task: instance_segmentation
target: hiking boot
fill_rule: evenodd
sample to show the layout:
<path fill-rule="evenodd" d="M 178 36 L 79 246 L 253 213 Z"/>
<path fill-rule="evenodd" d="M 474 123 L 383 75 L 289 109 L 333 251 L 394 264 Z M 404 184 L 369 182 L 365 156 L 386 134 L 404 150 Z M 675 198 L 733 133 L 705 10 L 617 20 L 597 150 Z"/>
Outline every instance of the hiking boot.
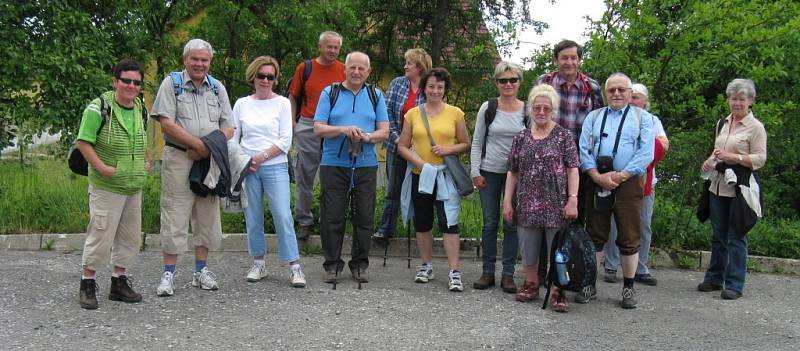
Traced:
<path fill-rule="evenodd" d="M 434 279 L 434 274 L 431 266 L 426 264 L 421 264 L 423 265 L 418 266 L 418 270 L 415 277 L 414 281 L 417 283 L 426 283 L 433 279 Z"/>
<path fill-rule="evenodd" d="M 529 302 L 534 300 L 538 298 L 539 290 L 538 284 L 533 282 L 524 282 L 520 289 L 516 293 L 515 300 L 521 302 Z"/>
<path fill-rule="evenodd" d="M 82 279 L 80 284 L 79 299 L 79 303 L 81 308 L 88 309 L 98 309 L 98 302 L 96 296 L 96 291 L 98 288 L 95 279 Z"/>
<path fill-rule="evenodd" d="M 118 277 L 111 277 L 111 285 L 108 297 L 109 300 L 126 302 L 129 303 L 137 303 L 142 301 L 142 295 L 134 291 L 128 283 L 133 281 L 125 275 L 122 275 Z"/>
<path fill-rule="evenodd" d="M 200 272 L 194 272 L 193 275 L 191 285 L 194 287 L 198 287 L 204 290 L 218 290 L 218 285 L 215 274 L 208 269 L 208 267 L 204 267 Z"/>
<path fill-rule="evenodd" d="M 323 281 L 330 284 L 335 282 L 338 278 L 338 276 L 336 272 L 334 271 L 326 271 L 323 276 Z"/>
<path fill-rule="evenodd" d="M 266 267 L 267 266 L 263 265 L 253 264 L 253 265 L 248 272 L 246 276 L 246 282 L 256 282 L 262 279 L 267 276 Z"/>
<path fill-rule="evenodd" d="M 355 271 L 351 269 L 351 275 L 354 281 L 363 283 L 367 283 L 369 281 L 366 269 L 359 269 L 355 270 Z"/>
<path fill-rule="evenodd" d="M 516 286 L 512 275 L 502 275 L 500 285 L 501 288 L 504 292 L 512 294 L 517 292 L 517 288 Z"/>
<path fill-rule="evenodd" d="M 707 282 L 702 282 L 697 286 L 697 290 L 703 292 L 709 292 L 713 291 L 722 290 L 722 286 Z"/>
<path fill-rule="evenodd" d="M 304 241 L 308 240 L 311 234 L 311 226 L 309 225 L 298 225 L 297 231 L 296 232 L 296 236 L 298 240 Z"/>
<path fill-rule="evenodd" d="M 304 288 L 306 285 L 306 280 L 300 265 L 293 265 L 290 269 L 290 277 L 291 285 L 296 288 Z"/>
<path fill-rule="evenodd" d="M 631 287 L 623 287 L 622 292 L 622 296 L 621 307 L 624 309 L 634 309 L 638 303 L 637 298 L 637 293 L 635 289 Z"/>
<path fill-rule="evenodd" d="M 172 296 L 174 295 L 174 281 L 175 273 L 167 271 L 162 273 L 160 282 L 157 288 L 157 296 L 163 297 Z"/>
<path fill-rule="evenodd" d="M 449 273 L 449 290 L 453 292 L 463 292 L 462 274 L 460 271 L 454 270 Z"/>
<path fill-rule="evenodd" d="M 724 289 L 721 293 L 721 298 L 725 300 L 735 300 L 741 297 L 743 293 L 730 289 Z"/>
<path fill-rule="evenodd" d="M 565 294 L 557 290 L 551 295 L 550 304 L 553 310 L 557 312 L 564 313 L 568 312 L 568 301 Z"/>
<path fill-rule="evenodd" d="M 583 304 L 587 303 L 591 300 L 596 299 L 597 292 L 594 284 L 589 286 L 583 287 L 581 291 L 575 296 L 575 302 Z"/>
<path fill-rule="evenodd" d="M 605 273 L 603 279 L 605 282 L 610 283 L 616 283 L 617 279 L 616 275 L 617 271 L 615 270 L 605 269 Z"/>
<path fill-rule="evenodd" d="M 635 282 L 641 283 L 650 286 L 656 286 L 657 284 L 657 279 L 652 276 L 651 274 L 647 273 L 645 274 L 636 274 L 634 278 Z"/>
<path fill-rule="evenodd" d="M 393 233 L 386 233 L 379 231 L 378 231 L 373 234 L 372 239 L 378 242 L 383 242 L 387 241 L 393 237 Z"/>
<path fill-rule="evenodd" d="M 488 288 L 495 286 L 495 277 L 493 271 L 492 273 L 484 272 L 477 281 L 473 282 L 473 289 L 484 290 Z"/>

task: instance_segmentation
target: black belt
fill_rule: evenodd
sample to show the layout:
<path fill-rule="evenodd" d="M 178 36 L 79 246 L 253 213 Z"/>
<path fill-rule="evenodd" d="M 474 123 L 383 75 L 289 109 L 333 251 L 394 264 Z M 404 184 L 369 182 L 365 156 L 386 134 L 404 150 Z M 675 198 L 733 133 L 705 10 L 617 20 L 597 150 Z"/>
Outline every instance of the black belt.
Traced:
<path fill-rule="evenodd" d="M 178 145 L 168 141 L 165 141 L 165 145 L 176 149 L 181 151 L 186 152 L 187 150 L 185 147 Z"/>

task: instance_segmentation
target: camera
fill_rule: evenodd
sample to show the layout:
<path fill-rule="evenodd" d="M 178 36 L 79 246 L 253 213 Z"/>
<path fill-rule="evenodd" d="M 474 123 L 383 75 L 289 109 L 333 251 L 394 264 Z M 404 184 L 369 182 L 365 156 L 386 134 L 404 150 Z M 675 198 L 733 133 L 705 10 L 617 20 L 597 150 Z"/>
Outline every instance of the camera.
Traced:
<path fill-rule="evenodd" d="M 596 160 L 598 174 L 599 173 L 601 174 L 609 172 L 613 170 L 613 157 L 611 156 L 598 156 Z"/>

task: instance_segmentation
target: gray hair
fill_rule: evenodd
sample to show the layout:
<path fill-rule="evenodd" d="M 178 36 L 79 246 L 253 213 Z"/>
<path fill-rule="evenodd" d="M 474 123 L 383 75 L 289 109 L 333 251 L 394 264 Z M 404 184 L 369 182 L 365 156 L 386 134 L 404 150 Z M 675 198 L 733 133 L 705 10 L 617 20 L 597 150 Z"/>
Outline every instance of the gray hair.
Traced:
<path fill-rule="evenodd" d="M 345 66 L 348 66 L 352 55 L 357 54 L 363 55 L 366 59 L 367 63 L 367 67 L 370 67 L 370 60 L 369 56 L 365 53 L 360 51 L 354 51 L 347 54 L 345 60 Z"/>
<path fill-rule="evenodd" d="M 609 81 L 614 78 L 624 78 L 627 82 L 628 88 L 632 88 L 632 82 L 630 78 L 626 75 L 625 74 L 620 72 L 618 72 L 611 74 L 607 79 L 605 83 L 606 87 L 607 86 Z"/>
<path fill-rule="evenodd" d="M 554 116 L 558 114 L 560 103 L 560 96 L 556 90 L 552 86 L 548 84 L 541 84 L 533 87 L 528 95 L 528 99 L 527 106 L 530 111 L 526 111 L 529 115 L 533 115 L 532 111 L 534 106 L 534 100 L 538 97 L 545 97 L 550 100 Z"/>
<path fill-rule="evenodd" d="M 515 63 L 504 61 L 500 61 L 495 67 L 494 74 L 494 78 L 497 79 L 501 75 L 507 71 L 510 71 L 516 75 L 521 81 L 523 78 L 523 70 L 521 66 Z"/>
<path fill-rule="evenodd" d="M 726 90 L 726 94 L 729 98 L 741 94 L 745 95 L 752 100 L 756 98 L 756 92 L 754 82 L 750 79 L 737 78 L 731 81 L 727 86 Z"/>
<path fill-rule="evenodd" d="M 632 95 L 633 94 L 638 94 L 644 97 L 645 100 L 647 101 L 645 105 L 645 109 L 648 110 L 650 109 L 650 102 L 648 88 L 644 85 L 640 83 L 636 83 L 631 86 Z"/>
<path fill-rule="evenodd" d="M 213 57 L 214 53 L 212 46 L 206 41 L 201 39 L 192 39 L 187 42 L 184 47 L 182 57 L 186 58 L 191 50 L 204 50 L 208 52 L 209 56 Z"/>
<path fill-rule="evenodd" d="M 330 36 L 338 39 L 339 41 L 339 45 L 341 46 L 343 41 L 343 37 L 338 33 L 333 31 L 325 31 L 320 34 L 318 43 L 321 44 L 326 36 Z"/>

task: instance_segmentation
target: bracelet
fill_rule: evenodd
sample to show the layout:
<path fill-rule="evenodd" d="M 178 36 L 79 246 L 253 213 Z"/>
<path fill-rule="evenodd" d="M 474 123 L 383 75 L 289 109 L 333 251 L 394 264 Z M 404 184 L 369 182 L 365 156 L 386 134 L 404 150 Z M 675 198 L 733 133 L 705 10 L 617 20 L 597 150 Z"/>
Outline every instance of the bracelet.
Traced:
<path fill-rule="evenodd" d="M 263 158 L 264 156 L 264 161 L 268 160 L 270 157 L 269 153 L 268 151 L 264 151 L 263 153 L 262 151 Z"/>
<path fill-rule="evenodd" d="M 569 197 L 578 197 L 578 194 L 569 194 Z"/>
<path fill-rule="evenodd" d="M 367 138 L 366 142 L 371 143 L 371 133 L 366 132 L 363 134 L 365 134 Z"/>

